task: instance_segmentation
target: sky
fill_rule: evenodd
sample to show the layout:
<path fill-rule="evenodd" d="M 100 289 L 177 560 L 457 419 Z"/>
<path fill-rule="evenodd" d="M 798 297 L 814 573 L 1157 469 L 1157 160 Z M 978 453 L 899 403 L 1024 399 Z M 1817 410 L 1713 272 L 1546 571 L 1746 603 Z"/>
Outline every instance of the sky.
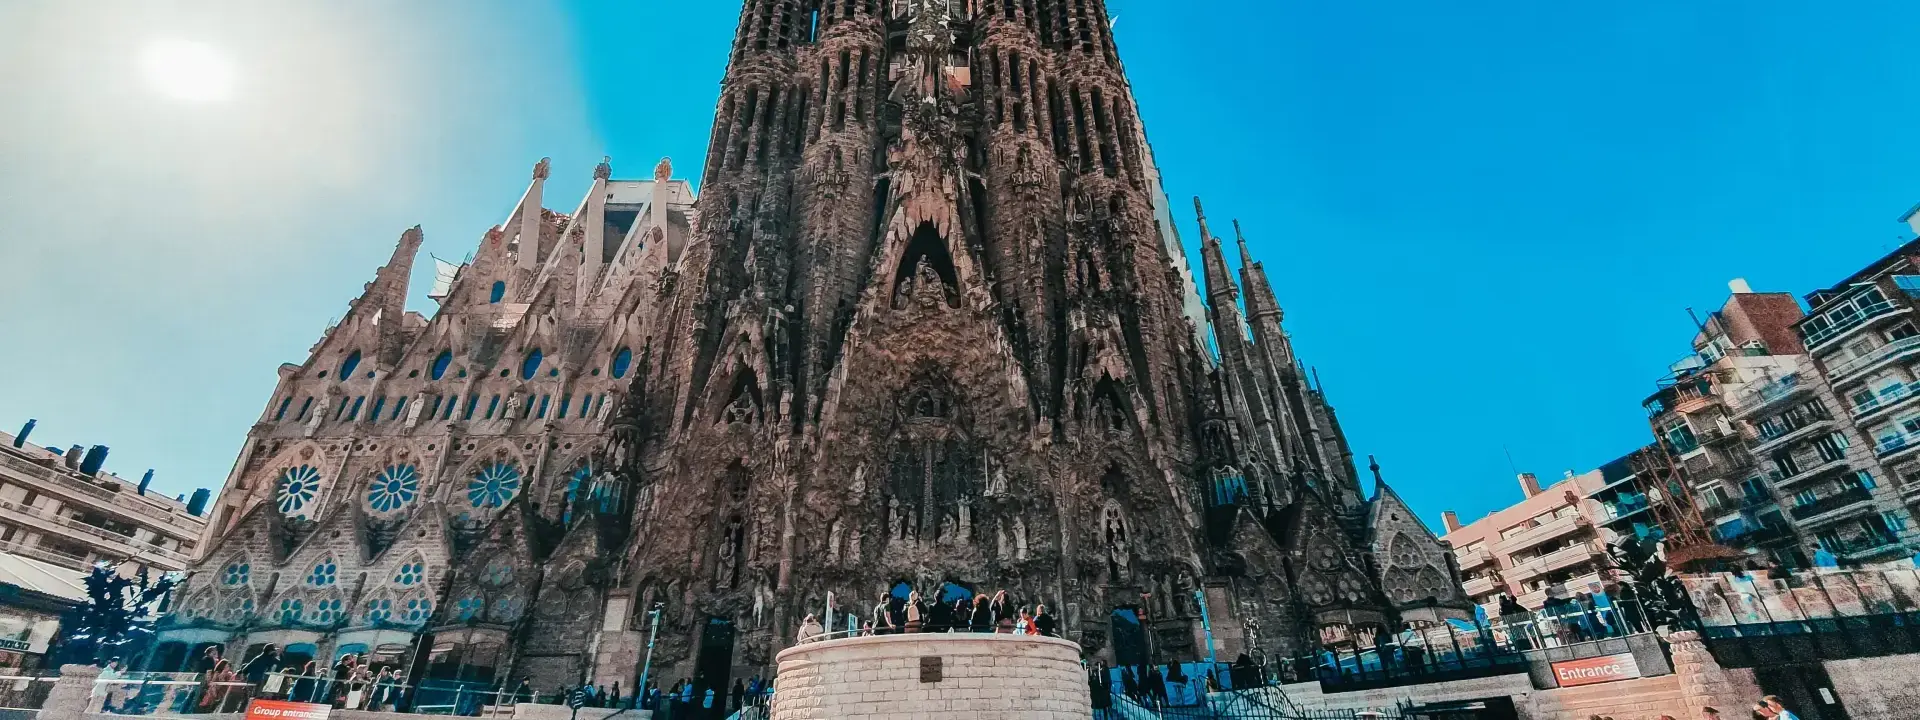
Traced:
<path fill-rule="evenodd" d="M 1834 282 L 1912 236 L 1896 218 L 1920 199 L 1920 82 L 1911 50 L 1920 4 L 1878 0 L 1826 5 L 1786 2 L 1477 3 L 1109 0 L 1119 45 L 1193 260 L 1199 260 L 1188 197 L 1204 196 L 1217 233 L 1238 217 L 1271 276 L 1298 348 L 1319 373 L 1359 456 L 1377 455 L 1387 479 L 1432 526 L 1447 508 L 1469 520 L 1520 499 L 1514 469 L 1552 478 L 1597 467 L 1649 440 L 1641 402 L 1692 337 L 1687 311 L 1717 309 L 1737 276 L 1761 290 L 1803 293 Z M 738 5 L 730 1 L 238 0 L 16 0 L 0 4 L 0 368 L 0 428 L 38 418 L 35 442 L 112 446 L 107 467 L 128 478 L 154 467 L 156 489 L 177 495 L 223 483 L 251 423 L 260 417 L 282 363 L 298 363 L 414 224 L 427 238 L 415 279 L 413 308 L 430 312 L 431 255 L 458 262 L 511 210 L 539 158 L 554 158 L 549 204 L 569 212 L 604 154 L 621 177 L 646 177 L 661 156 L 697 181 Z M 148 72 L 154 48 L 183 41 L 232 60 L 225 97 L 187 100 L 159 92 Z"/>

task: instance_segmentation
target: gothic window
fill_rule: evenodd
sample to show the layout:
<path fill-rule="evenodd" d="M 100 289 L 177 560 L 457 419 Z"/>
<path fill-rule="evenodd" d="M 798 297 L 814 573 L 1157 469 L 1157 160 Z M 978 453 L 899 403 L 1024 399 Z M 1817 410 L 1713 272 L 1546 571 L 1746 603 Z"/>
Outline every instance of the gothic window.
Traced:
<path fill-rule="evenodd" d="M 225 621 L 231 623 L 236 623 L 252 615 L 254 608 L 254 601 L 251 596 L 243 595 L 235 595 L 227 598 L 223 604 L 221 611 L 222 616 Z"/>
<path fill-rule="evenodd" d="M 339 367 L 336 376 L 336 380 L 343 382 L 352 379 L 352 375 L 355 371 L 360 362 L 362 357 L 360 352 L 356 350 L 350 353 L 343 361 Z"/>
<path fill-rule="evenodd" d="M 506 283 L 503 281 L 495 281 L 491 287 L 489 298 L 489 304 L 497 304 L 503 300 L 506 290 Z"/>
<path fill-rule="evenodd" d="M 512 623 L 518 621 L 524 612 L 526 604 L 525 600 L 517 593 L 510 593 L 491 601 L 486 613 L 489 620 L 500 623 Z"/>
<path fill-rule="evenodd" d="M 389 598 L 377 598 L 367 601 L 364 616 L 364 622 L 369 625 L 381 625 L 391 621 L 393 612 L 393 601 Z"/>
<path fill-rule="evenodd" d="M 623 379 L 630 370 L 633 357 L 632 352 L 629 348 L 623 347 L 617 350 L 613 357 L 609 370 L 612 377 L 616 379 Z"/>
<path fill-rule="evenodd" d="M 223 573 L 223 584 L 228 586 L 247 585 L 250 579 L 250 564 L 243 561 L 228 564 Z"/>
<path fill-rule="evenodd" d="M 338 566 L 333 558 L 329 557 L 314 565 L 306 580 L 307 584 L 317 587 L 327 587 L 336 583 L 338 576 Z"/>
<path fill-rule="evenodd" d="M 305 609 L 303 600 L 298 598 L 288 598 L 281 601 L 277 615 L 278 621 L 282 624 L 289 624 L 301 622 L 304 616 Z"/>
<path fill-rule="evenodd" d="M 274 416 L 274 421 L 279 421 L 283 420 L 286 413 L 289 408 L 292 398 L 289 394 L 279 405 Z"/>
<path fill-rule="evenodd" d="M 417 556 L 397 567 L 393 580 L 394 584 L 404 587 L 410 587 L 423 581 L 425 577 L 423 560 Z"/>
<path fill-rule="evenodd" d="M 405 604 L 405 610 L 404 621 L 411 625 L 417 625 L 424 624 L 432 615 L 432 601 L 424 597 L 414 597 L 408 599 Z"/>
<path fill-rule="evenodd" d="M 751 486 L 751 478 L 750 474 L 739 461 L 734 461 L 727 470 L 726 485 L 730 500 L 736 504 L 743 502 L 746 498 Z"/>
<path fill-rule="evenodd" d="M 408 505 L 417 497 L 419 489 L 419 481 L 417 469 L 411 463 L 385 467 L 370 485 L 367 498 L 370 507 L 376 512 L 389 513 L 397 511 Z"/>
<path fill-rule="evenodd" d="M 521 474 L 518 468 L 508 462 L 495 462 L 485 466 L 470 479 L 467 488 L 467 497 L 472 507 L 486 509 L 502 507 L 515 497 L 521 485 Z"/>
<path fill-rule="evenodd" d="M 320 473 L 316 468 L 306 465 L 300 465 L 284 471 L 278 479 L 276 494 L 276 506 L 283 515 L 302 517 L 307 515 L 307 507 L 313 501 L 321 481 Z"/>
<path fill-rule="evenodd" d="M 343 601 L 337 597 L 319 599 L 312 608 L 310 622 L 316 625 L 330 625 L 337 620 L 344 619 L 343 606 Z"/>
<path fill-rule="evenodd" d="M 449 368 L 452 360 L 452 356 L 450 351 L 443 351 L 433 361 L 430 372 L 430 377 L 433 381 L 442 379 Z"/>
<path fill-rule="evenodd" d="M 521 369 L 521 376 L 523 380 L 529 380 L 536 376 L 540 368 L 544 358 L 543 353 L 540 349 L 536 348 L 529 351 L 525 357 Z"/>
<path fill-rule="evenodd" d="M 512 583 L 515 575 L 515 570 L 512 562 L 509 558 L 500 557 L 491 560 L 481 574 L 479 580 L 482 584 L 494 587 L 500 587 Z"/>
<path fill-rule="evenodd" d="M 461 622 L 471 621 L 477 618 L 484 609 L 486 605 L 485 599 L 476 592 L 463 597 L 456 602 L 454 611 L 455 619 Z"/>

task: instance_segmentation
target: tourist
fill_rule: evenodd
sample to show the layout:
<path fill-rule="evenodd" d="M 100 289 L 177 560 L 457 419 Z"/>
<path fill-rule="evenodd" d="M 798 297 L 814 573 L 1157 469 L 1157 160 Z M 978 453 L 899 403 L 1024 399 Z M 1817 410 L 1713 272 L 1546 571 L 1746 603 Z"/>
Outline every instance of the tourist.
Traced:
<path fill-rule="evenodd" d="M 873 635 L 883 635 L 893 633 L 898 626 L 894 623 L 892 613 L 894 600 L 890 593 L 883 592 L 873 611 L 871 623 L 874 627 Z"/>
<path fill-rule="evenodd" d="M 1019 611 L 1018 618 L 1013 627 L 1012 634 L 1024 635 L 1033 633 L 1032 622 L 1028 610 L 1022 607 Z"/>
<path fill-rule="evenodd" d="M 1033 620 L 1034 634 L 1049 637 L 1058 637 L 1057 628 L 1057 621 L 1054 616 L 1048 613 L 1044 605 L 1037 605 L 1035 615 Z"/>
<path fill-rule="evenodd" d="M 746 686 L 742 679 L 735 678 L 730 695 L 730 701 L 729 710 L 737 711 L 745 707 L 747 692 Z"/>
<path fill-rule="evenodd" d="M 223 654 L 220 645 L 209 645 L 204 649 L 202 655 L 196 662 L 195 673 L 211 673 L 223 658 Z"/>
<path fill-rule="evenodd" d="M 904 609 L 905 614 L 904 633 L 921 633 L 924 626 L 924 616 L 925 608 L 919 592 L 915 591 L 909 594 Z"/>
<path fill-rule="evenodd" d="M 926 607 L 924 632 L 933 633 L 943 633 L 949 630 L 953 622 L 951 606 L 947 604 L 942 600 L 932 600 L 927 603 Z"/>
<path fill-rule="evenodd" d="M 202 696 L 198 704 L 200 711 L 204 713 L 213 712 L 223 712 L 222 706 L 231 689 L 231 685 L 237 682 L 239 677 L 229 662 L 223 659 L 217 659 L 211 670 L 204 674 Z"/>
<path fill-rule="evenodd" d="M 996 632 L 1005 634 L 1014 632 L 1015 624 L 1015 613 L 1005 591 L 1001 590 L 997 592 L 989 603 L 993 616 L 996 628 Z"/>
<path fill-rule="evenodd" d="M 1763 704 L 1774 714 L 1772 715 L 1780 720 L 1800 720 L 1796 714 L 1786 708 L 1779 697 L 1775 695 L 1767 695 L 1762 700 Z"/>
<path fill-rule="evenodd" d="M 814 614 L 808 614 L 803 621 L 796 639 L 796 644 L 808 643 L 820 639 L 825 632 L 824 628 Z"/>
<path fill-rule="evenodd" d="M 121 658 L 114 656 L 98 674 L 95 688 L 104 695 L 101 708 L 102 712 L 115 712 L 121 709 L 114 701 L 119 698 L 123 703 L 126 699 L 126 686 L 118 681 L 123 680 L 126 676 L 125 666 Z"/>
<path fill-rule="evenodd" d="M 276 645 L 268 644 L 263 647 L 261 652 L 242 666 L 240 673 L 245 681 L 256 686 L 261 684 L 280 662 L 280 654 Z"/>
<path fill-rule="evenodd" d="M 979 593 L 974 599 L 969 616 L 969 629 L 975 633 L 988 633 L 993 631 L 994 622 L 992 609 L 988 596 Z"/>
<path fill-rule="evenodd" d="M 320 672 L 317 665 L 317 661 L 309 660 L 303 666 L 292 673 L 295 679 L 288 693 L 288 699 L 295 702 L 316 702 L 319 685 Z"/>
<path fill-rule="evenodd" d="M 962 597 L 955 600 L 951 610 L 950 632 L 967 632 L 971 631 L 972 613 L 971 605 L 966 598 Z"/>

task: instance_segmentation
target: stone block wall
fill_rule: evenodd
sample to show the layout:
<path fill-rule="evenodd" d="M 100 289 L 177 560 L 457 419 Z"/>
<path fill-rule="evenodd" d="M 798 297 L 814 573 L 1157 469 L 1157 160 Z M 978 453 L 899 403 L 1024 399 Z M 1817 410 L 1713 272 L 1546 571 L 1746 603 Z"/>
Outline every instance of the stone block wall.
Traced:
<path fill-rule="evenodd" d="M 1828 661 L 1824 664 L 1834 689 L 1851 720 L 1909 720 L 1920 716 L 1920 685 L 1914 682 L 1916 674 L 1920 674 L 1920 655 L 1909 654 L 1874 658 Z"/>
<path fill-rule="evenodd" d="M 849 638 L 798 645 L 779 654 L 772 720 L 1000 720 L 1091 720 L 1090 692 L 1077 644 L 1060 639 L 995 634 L 921 634 Z M 927 671 L 937 664 L 937 674 Z"/>

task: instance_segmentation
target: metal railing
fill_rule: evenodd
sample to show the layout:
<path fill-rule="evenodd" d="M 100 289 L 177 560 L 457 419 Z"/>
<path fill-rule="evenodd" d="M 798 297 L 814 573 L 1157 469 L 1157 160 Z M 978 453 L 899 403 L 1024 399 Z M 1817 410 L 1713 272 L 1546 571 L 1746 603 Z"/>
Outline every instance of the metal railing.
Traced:
<path fill-rule="evenodd" d="M 58 673 L 9 672 L 0 676 L 0 720 L 31 720 L 44 705 L 59 677 Z"/>
<path fill-rule="evenodd" d="M 1858 419 L 1875 412 L 1892 406 L 1915 396 L 1915 384 L 1907 383 L 1888 387 L 1867 401 L 1854 406 L 1852 413 L 1854 417 Z"/>
<path fill-rule="evenodd" d="M 1803 340 L 1808 347 L 1812 348 L 1834 338 L 1849 332 L 1874 318 L 1894 312 L 1899 308 L 1884 300 L 1870 305 L 1849 307 L 1846 312 L 1835 312 L 1832 316 L 1832 325 L 1810 332 L 1803 331 Z"/>
<path fill-rule="evenodd" d="M 1829 376 L 1836 381 L 1897 354 L 1913 350 L 1920 349 L 1920 335 L 1894 341 L 1869 353 L 1832 366 L 1829 370 Z"/>
<path fill-rule="evenodd" d="M 1802 389 L 1798 372 L 1785 376 L 1754 389 L 1743 392 L 1733 404 L 1733 410 L 1737 414 L 1752 410 L 1787 396 Z"/>
<path fill-rule="evenodd" d="M 1793 506 L 1789 512 L 1795 520 L 1803 520 L 1836 511 L 1853 505 L 1871 500 L 1871 492 L 1864 487 L 1854 487 L 1837 494 L 1819 498 L 1812 502 Z"/>

